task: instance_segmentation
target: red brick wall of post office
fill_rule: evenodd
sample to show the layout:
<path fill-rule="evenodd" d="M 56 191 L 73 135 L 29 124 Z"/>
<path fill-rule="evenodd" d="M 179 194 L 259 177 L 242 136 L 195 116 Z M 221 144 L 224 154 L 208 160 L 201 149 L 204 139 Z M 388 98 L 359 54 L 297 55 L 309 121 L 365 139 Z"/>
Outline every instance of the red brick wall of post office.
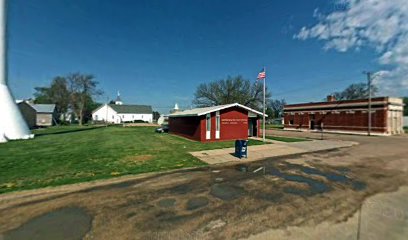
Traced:
<path fill-rule="evenodd" d="M 169 118 L 169 133 L 178 135 L 191 139 L 195 140 L 200 141 L 202 136 L 201 131 L 201 124 L 203 118 L 204 120 L 204 125 L 205 123 L 205 115 L 204 117 L 200 116 L 202 117 L 175 117 Z M 204 140 L 205 138 L 205 132 L 204 133 Z M 204 130 L 205 131 L 205 127 Z"/>
<path fill-rule="evenodd" d="M 314 112 L 314 116 L 315 125 L 318 130 L 321 122 L 323 122 L 323 128 L 327 130 L 359 131 L 368 131 L 368 115 L 367 111 L 357 110 L 353 112 L 341 111 L 337 113 L 332 111 L 325 114 L 321 114 L 320 112 Z M 311 117 L 310 113 L 303 111 L 304 114 L 296 113 L 292 116 L 290 113 L 286 113 L 284 117 L 284 124 L 285 128 L 304 129 L 309 129 Z M 385 133 L 387 130 L 387 109 L 378 109 L 372 113 L 372 132 L 378 132 Z M 293 125 L 289 124 L 290 120 L 293 120 Z"/>
<path fill-rule="evenodd" d="M 263 136 L 262 134 L 263 128 L 263 124 L 261 127 L 261 123 L 260 119 L 257 119 L 257 137 L 259 137 Z"/>
<path fill-rule="evenodd" d="M 216 112 L 211 113 L 211 139 L 207 140 L 206 137 L 206 122 L 205 115 L 201 122 L 201 141 L 207 142 L 222 141 L 241 139 L 248 139 L 248 111 L 244 109 L 236 107 L 225 109 L 220 111 L 220 138 L 215 140 L 216 124 Z"/>

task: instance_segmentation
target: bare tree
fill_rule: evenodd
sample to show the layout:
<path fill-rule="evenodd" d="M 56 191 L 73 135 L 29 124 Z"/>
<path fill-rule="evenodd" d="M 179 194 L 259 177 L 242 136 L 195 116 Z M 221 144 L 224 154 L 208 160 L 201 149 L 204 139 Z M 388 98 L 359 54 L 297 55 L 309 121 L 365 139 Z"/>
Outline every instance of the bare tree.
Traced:
<path fill-rule="evenodd" d="M 74 74 L 69 74 L 66 78 L 68 86 L 70 93 L 70 105 L 72 109 L 78 117 L 79 121 L 79 125 L 83 125 L 84 115 L 88 106 L 93 103 L 92 98 L 95 96 L 101 95 L 102 91 L 97 89 L 98 82 L 96 81 L 94 76 L 90 74 L 72 73 Z"/>
<path fill-rule="evenodd" d="M 367 84 L 363 83 L 360 83 L 356 84 L 352 84 L 350 85 L 345 89 L 341 92 L 335 92 L 331 94 L 336 97 L 337 100 L 348 100 L 361 99 L 368 98 L 369 94 L 369 92 Z M 377 95 L 378 89 L 375 85 L 371 85 L 371 92 L 372 96 L 373 96 Z"/>
<path fill-rule="evenodd" d="M 280 99 L 273 99 L 268 102 L 268 105 L 267 112 L 269 118 L 278 118 L 282 117 L 284 105 L 286 105 L 286 101 L 284 99 L 278 100 Z"/>
<path fill-rule="evenodd" d="M 263 87 L 261 83 L 256 82 L 252 83 L 248 80 L 243 78 L 240 75 L 235 77 L 227 77 L 229 78 L 208 83 L 200 84 L 197 88 L 193 102 L 193 103 L 199 107 L 204 107 L 234 103 L 239 103 L 252 108 L 258 109 L 262 109 L 263 97 Z M 266 90 L 266 99 L 270 98 L 271 94 Z"/>

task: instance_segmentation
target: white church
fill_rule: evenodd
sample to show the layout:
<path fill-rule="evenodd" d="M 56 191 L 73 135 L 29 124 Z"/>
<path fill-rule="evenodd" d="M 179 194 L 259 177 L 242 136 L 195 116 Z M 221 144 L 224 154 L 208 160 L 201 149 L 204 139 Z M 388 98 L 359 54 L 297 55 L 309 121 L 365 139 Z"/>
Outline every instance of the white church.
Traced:
<path fill-rule="evenodd" d="M 150 123 L 154 122 L 153 121 L 153 114 L 152 107 L 148 105 L 135 105 L 123 104 L 118 91 L 118 95 L 114 103 L 115 104 L 105 104 L 98 108 L 92 112 L 92 117 L 93 121 L 98 122 L 106 122 L 115 124 L 135 122 L 142 121 Z"/>

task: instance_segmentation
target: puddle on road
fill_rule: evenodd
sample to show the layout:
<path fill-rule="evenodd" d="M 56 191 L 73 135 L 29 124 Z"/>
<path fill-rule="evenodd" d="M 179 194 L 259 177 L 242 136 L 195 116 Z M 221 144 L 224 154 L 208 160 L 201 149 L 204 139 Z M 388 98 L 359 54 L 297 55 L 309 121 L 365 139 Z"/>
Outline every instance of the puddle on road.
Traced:
<path fill-rule="evenodd" d="M 298 168 L 304 173 L 310 175 L 317 175 L 325 177 L 328 181 L 333 182 L 335 182 L 347 185 L 351 185 L 352 189 L 356 191 L 361 191 L 366 189 L 367 185 L 363 182 L 357 181 L 346 176 L 345 174 L 349 173 L 350 170 L 347 168 L 337 168 L 336 170 L 341 172 L 343 174 L 339 174 L 332 172 L 325 172 L 317 169 L 299 165 L 293 164 L 289 164 L 290 167 L 294 168 Z"/>
<path fill-rule="evenodd" d="M 331 183 L 338 183 L 350 187 L 356 191 L 360 191 L 365 190 L 367 186 L 364 182 L 357 181 L 346 176 L 346 174 L 350 172 L 350 169 L 345 167 L 338 167 L 331 170 L 322 170 L 311 167 L 284 162 L 277 165 L 283 167 L 282 171 L 277 169 L 274 164 L 267 163 L 263 165 L 268 173 L 288 181 L 307 184 L 309 188 L 308 189 L 304 189 L 292 187 L 287 187 L 283 188 L 283 192 L 301 196 L 310 196 L 327 192 L 333 190 Z M 233 167 L 238 171 L 244 173 L 250 173 L 249 171 L 250 165 L 240 164 Z M 286 170 L 293 170 L 299 170 L 302 174 L 299 175 L 286 173 Z M 307 177 L 310 175 L 315 175 L 323 177 L 328 181 L 318 180 L 311 177 Z M 271 197 L 272 202 L 277 200 L 273 197 Z M 265 199 L 265 196 L 261 197 Z"/>
<path fill-rule="evenodd" d="M 193 198 L 189 200 L 188 199 L 187 206 L 187 210 L 193 210 L 204 207 L 204 206 L 208 205 L 209 201 L 206 197 L 195 197 L 197 198 Z"/>
<path fill-rule="evenodd" d="M 211 188 L 210 194 L 216 197 L 225 201 L 228 201 L 236 199 L 242 196 L 245 192 L 243 188 L 241 187 L 231 185 L 223 184 L 214 184 Z"/>
<path fill-rule="evenodd" d="M 295 165 L 304 173 L 310 175 L 310 174 L 315 175 L 323 176 L 324 177 L 328 180 L 334 182 L 346 183 L 350 180 L 344 175 L 336 174 L 337 173 L 331 172 L 324 172 L 319 170 L 315 168 L 305 167 L 307 166 Z"/>
<path fill-rule="evenodd" d="M 81 240 L 90 229 L 92 221 L 92 217 L 82 208 L 71 207 L 69 208 L 64 208 L 50 212 L 32 219 L 16 229 L 7 232 L 4 236 L 4 240 L 30 239 L 31 240 L 53 240 L 57 239 L 72 240 Z"/>
<path fill-rule="evenodd" d="M 331 188 L 324 183 L 316 180 L 299 175 L 291 175 L 281 172 L 278 170 L 273 168 L 272 170 L 271 168 L 271 173 L 272 175 L 280 177 L 288 181 L 296 182 L 301 183 L 305 183 L 309 186 L 309 190 L 308 191 L 304 190 L 308 195 L 312 195 L 322 193 L 328 192 L 328 191 L 332 190 Z M 289 191 L 295 192 L 297 190 L 286 190 Z"/>
<path fill-rule="evenodd" d="M 169 189 L 168 189 L 171 193 L 176 194 L 186 194 L 190 192 L 194 189 L 193 185 L 190 183 L 186 184 L 184 184 L 173 187 Z"/>

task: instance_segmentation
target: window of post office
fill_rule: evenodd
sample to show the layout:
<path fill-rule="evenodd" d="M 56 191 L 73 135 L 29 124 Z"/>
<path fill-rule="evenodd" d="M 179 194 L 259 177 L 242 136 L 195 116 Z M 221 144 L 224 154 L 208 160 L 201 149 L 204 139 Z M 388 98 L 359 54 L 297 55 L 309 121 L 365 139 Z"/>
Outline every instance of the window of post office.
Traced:
<path fill-rule="evenodd" d="M 216 131 L 219 131 L 220 129 L 220 114 L 218 110 L 216 113 Z"/>
<path fill-rule="evenodd" d="M 208 114 L 206 116 L 206 130 L 209 131 L 211 130 L 211 116 L 212 115 Z"/>

